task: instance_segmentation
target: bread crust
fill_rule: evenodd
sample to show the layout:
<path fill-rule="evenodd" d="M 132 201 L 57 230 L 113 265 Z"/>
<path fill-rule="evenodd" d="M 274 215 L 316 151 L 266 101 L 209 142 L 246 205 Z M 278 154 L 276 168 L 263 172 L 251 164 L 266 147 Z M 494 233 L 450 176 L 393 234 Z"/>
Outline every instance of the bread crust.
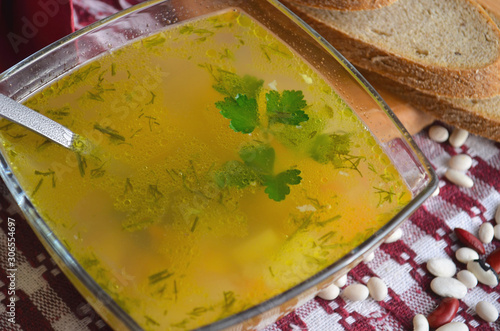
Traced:
<path fill-rule="evenodd" d="M 394 81 L 420 90 L 432 95 L 473 99 L 488 98 L 500 94 L 500 45 L 498 45 L 498 56 L 493 62 L 484 66 L 470 69 L 459 69 L 421 63 L 381 48 L 344 33 L 310 15 L 291 3 L 286 3 L 289 7 L 293 11 L 311 26 L 340 52 L 349 61 L 356 66 L 379 74 Z M 500 31 L 481 6 L 471 0 L 463 0 L 468 2 L 479 11 L 487 23 L 497 34 L 500 41 Z"/>
<path fill-rule="evenodd" d="M 497 108 L 500 101 L 500 95 L 487 99 L 483 99 L 477 100 L 441 97 L 429 94 L 398 83 L 375 73 L 364 70 L 360 70 L 361 74 L 376 88 L 384 89 L 399 96 L 417 108 L 450 125 L 466 130 L 471 133 L 493 140 L 500 142 L 500 109 Z M 492 110 L 491 116 L 487 116 L 474 110 L 474 106 L 481 103 L 483 107 L 487 107 Z"/>
<path fill-rule="evenodd" d="M 290 0 L 290 1 L 300 5 L 308 6 L 321 9 L 329 9 L 345 11 L 370 10 L 380 8 L 389 5 L 393 3 L 398 0 Z"/>

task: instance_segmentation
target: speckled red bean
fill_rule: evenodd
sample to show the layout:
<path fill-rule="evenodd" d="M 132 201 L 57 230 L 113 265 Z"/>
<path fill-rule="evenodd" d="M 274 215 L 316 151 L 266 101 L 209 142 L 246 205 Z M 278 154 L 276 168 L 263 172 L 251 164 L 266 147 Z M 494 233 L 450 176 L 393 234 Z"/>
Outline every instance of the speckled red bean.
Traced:
<path fill-rule="evenodd" d="M 491 268 L 489 264 L 479 259 L 468 262 L 467 266 L 467 270 L 471 271 L 476 277 L 480 283 L 487 285 L 493 288 L 497 286 L 499 282 L 499 277 L 495 270 Z"/>
<path fill-rule="evenodd" d="M 495 218 L 496 224 L 500 224 L 500 206 L 498 206 L 495 214 Z"/>
<path fill-rule="evenodd" d="M 494 228 L 492 224 L 487 222 L 482 224 L 481 225 L 478 232 L 478 237 L 481 241 L 481 242 L 485 244 L 489 244 L 493 239 L 494 235 Z"/>
<path fill-rule="evenodd" d="M 459 306 L 459 300 L 455 298 L 444 298 L 435 310 L 428 315 L 427 318 L 430 328 L 438 328 L 452 321 L 456 314 L 458 310 Z"/>
<path fill-rule="evenodd" d="M 466 230 L 461 228 L 455 228 L 454 231 L 461 243 L 462 243 L 468 247 L 473 249 L 479 253 L 480 254 L 485 254 L 485 249 L 483 243 L 476 237 L 472 234 Z"/>
<path fill-rule="evenodd" d="M 500 248 L 497 249 L 491 253 L 490 253 L 486 259 L 486 261 L 490 266 L 497 274 L 500 274 Z"/>
<path fill-rule="evenodd" d="M 448 130 L 444 127 L 439 125 L 435 125 L 431 126 L 428 133 L 430 138 L 434 141 L 439 142 L 444 142 L 449 138 L 449 134 Z"/>

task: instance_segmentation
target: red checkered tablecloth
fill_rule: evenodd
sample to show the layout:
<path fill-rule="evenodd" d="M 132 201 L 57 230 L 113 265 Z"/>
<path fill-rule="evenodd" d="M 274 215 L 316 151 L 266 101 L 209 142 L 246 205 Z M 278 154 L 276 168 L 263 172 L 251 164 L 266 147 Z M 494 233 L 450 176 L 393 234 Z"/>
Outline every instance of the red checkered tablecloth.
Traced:
<path fill-rule="evenodd" d="M 446 143 L 437 143 L 430 140 L 424 131 L 413 137 L 434 166 L 440 178 L 440 194 L 429 199 L 402 227 L 404 234 L 401 240 L 388 244 L 383 244 L 375 253 L 375 260 L 359 265 L 348 274 L 348 283 L 366 283 L 370 277 L 377 276 L 383 279 L 389 288 L 389 296 L 380 303 L 370 299 L 360 302 L 350 302 L 341 296 L 330 302 L 316 297 L 272 325 L 266 327 L 264 331 L 318 330 L 412 330 L 412 317 L 418 313 L 426 315 L 434 309 L 441 299 L 430 290 L 431 275 L 426 270 L 426 260 L 436 257 L 446 257 L 452 259 L 460 269 L 466 267 L 455 259 L 454 252 L 461 246 L 452 230 L 458 226 L 477 234 L 480 223 L 489 222 L 495 225 L 494 214 L 500 203 L 500 144 L 475 136 L 470 136 L 465 145 L 457 149 Z M 4 185 L 0 184 L 0 330 L 110 330 L 109 326 L 100 318 L 66 278 L 42 246 L 27 223 Z M 500 286 L 493 289 L 481 284 L 467 292 L 466 298 L 461 300 L 458 313 L 454 320 L 465 322 L 471 330 L 500 330 L 500 322 L 488 323 L 482 320 L 476 315 L 474 307 L 478 301 L 487 300 L 500 310 Z M 74 26 L 78 29 L 119 10 L 140 2 L 139 0 L 73 0 Z M 469 173 L 476 185 L 469 189 L 457 187 L 443 178 L 450 157 L 462 153 L 469 154 L 474 161 Z M 7 312 L 9 284 L 8 271 L 8 218 L 15 219 L 16 258 L 16 309 L 15 324 L 9 322 Z M 495 240 L 485 246 L 487 254 L 500 246 L 500 240 Z M 0 1 L 0 5 L 10 1 Z"/>

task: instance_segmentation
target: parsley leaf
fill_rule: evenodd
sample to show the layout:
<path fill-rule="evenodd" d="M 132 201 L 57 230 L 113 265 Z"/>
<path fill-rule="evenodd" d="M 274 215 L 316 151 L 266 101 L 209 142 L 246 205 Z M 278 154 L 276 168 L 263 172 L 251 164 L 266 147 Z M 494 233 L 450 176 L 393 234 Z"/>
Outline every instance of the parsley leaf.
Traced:
<path fill-rule="evenodd" d="M 275 152 L 274 148 L 267 144 L 262 143 L 245 145 L 241 148 L 239 154 L 244 163 L 237 161 L 227 161 L 215 175 L 215 180 L 217 185 L 222 188 L 229 186 L 240 188 L 245 188 L 253 182 L 256 182 L 266 187 L 265 192 L 271 200 L 282 201 L 290 193 L 290 189 L 289 185 L 296 185 L 300 183 L 302 178 L 299 176 L 301 171 L 297 169 L 290 169 L 275 175 L 273 170 L 275 158 Z"/>
<path fill-rule="evenodd" d="M 247 166 L 243 162 L 232 160 L 225 163 L 222 167 L 215 175 L 215 180 L 217 185 L 221 188 L 229 186 L 233 186 L 239 188 L 244 188 L 251 184 L 250 183 L 258 180 L 257 175 Z"/>
<path fill-rule="evenodd" d="M 217 74 L 213 73 L 216 82 L 213 86 L 214 89 L 220 93 L 234 98 L 239 94 L 243 94 L 248 96 L 250 98 L 256 98 L 261 89 L 263 85 L 264 81 L 255 77 L 248 75 L 242 77 L 234 73 L 218 68 L 217 70 Z"/>
<path fill-rule="evenodd" d="M 246 95 L 238 94 L 235 98 L 227 97 L 222 101 L 214 103 L 224 117 L 231 120 L 230 124 L 230 128 L 234 130 L 235 132 L 250 133 L 254 130 L 259 123 L 258 107 L 256 99 L 247 97 Z"/>
<path fill-rule="evenodd" d="M 303 122 L 307 121 L 309 117 L 303 110 L 307 105 L 303 95 L 302 91 L 286 90 L 280 95 L 280 93 L 274 90 L 266 93 L 267 109 L 267 113 L 270 123 L 277 123 L 275 122 L 296 126 Z"/>
<path fill-rule="evenodd" d="M 335 162 L 339 157 L 339 155 L 348 155 L 350 151 L 350 147 L 351 143 L 349 134 L 332 134 L 330 135 L 322 134 L 316 136 L 309 152 L 312 158 L 318 162 L 322 163 Z"/>
<path fill-rule="evenodd" d="M 275 157 L 275 152 L 274 148 L 266 144 L 259 143 L 261 144 L 252 144 L 246 145 L 241 148 L 239 152 L 240 157 L 245 163 L 249 167 L 256 172 L 260 174 L 269 174 L 269 175 L 273 173 Z"/>
<path fill-rule="evenodd" d="M 286 196 L 290 193 L 290 189 L 289 185 L 296 185 L 300 183 L 302 179 L 299 175 L 300 175 L 301 171 L 297 169 L 290 169 L 273 176 L 266 176 L 264 180 L 264 184 L 266 187 L 265 191 L 272 200 L 279 201 L 284 200 Z"/>

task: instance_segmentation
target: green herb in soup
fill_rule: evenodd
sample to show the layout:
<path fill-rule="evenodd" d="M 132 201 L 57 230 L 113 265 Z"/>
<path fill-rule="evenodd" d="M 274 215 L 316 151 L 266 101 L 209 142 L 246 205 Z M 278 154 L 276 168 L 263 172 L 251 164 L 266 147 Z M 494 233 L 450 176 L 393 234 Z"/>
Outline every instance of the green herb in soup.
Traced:
<path fill-rule="evenodd" d="M 370 133 L 327 83 L 296 54 L 248 16 L 238 11 L 229 11 L 166 30 L 111 52 L 68 74 L 28 99 L 26 105 L 58 121 L 89 140 L 94 147 L 90 152 L 84 147 L 69 151 L 15 125 L 0 125 L 3 145 L 12 167 L 28 195 L 55 233 L 92 277 L 146 330 L 173 330 L 199 327 L 244 310 L 288 289 L 331 264 L 362 242 L 387 222 L 412 198 L 396 170 Z"/>

